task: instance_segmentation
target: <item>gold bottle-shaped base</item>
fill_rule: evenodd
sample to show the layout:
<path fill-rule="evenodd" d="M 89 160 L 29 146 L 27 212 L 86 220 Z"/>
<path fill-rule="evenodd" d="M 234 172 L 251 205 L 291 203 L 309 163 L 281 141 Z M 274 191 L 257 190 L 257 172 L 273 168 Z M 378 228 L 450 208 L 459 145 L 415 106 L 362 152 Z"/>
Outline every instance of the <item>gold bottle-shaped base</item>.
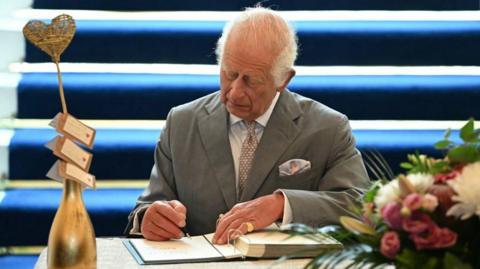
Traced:
<path fill-rule="evenodd" d="M 78 268 L 87 269 L 96 268 L 96 262 L 97 260 L 95 235 L 91 221 L 85 207 L 82 196 L 82 188 L 80 184 L 72 180 L 65 179 L 62 199 L 56 214 L 50 231 L 48 243 L 47 264 L 48 269 L 74 269 Z"/>

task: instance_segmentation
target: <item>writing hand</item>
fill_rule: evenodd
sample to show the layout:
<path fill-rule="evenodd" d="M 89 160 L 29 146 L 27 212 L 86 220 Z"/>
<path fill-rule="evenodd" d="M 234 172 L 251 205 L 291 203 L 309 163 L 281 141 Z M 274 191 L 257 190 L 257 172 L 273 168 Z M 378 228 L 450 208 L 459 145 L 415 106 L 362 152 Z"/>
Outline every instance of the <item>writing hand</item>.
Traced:
<path fill-rule="evenodd" d="M 186 225 L 186 208 L 182 203 L 176 200 L 170 201 L 156 201 L 147 209 L 144 215 L 141 226 L 141 232 L 146 239 L 156 241 L 163 241 L 175 238 L 179 238 L 183 236 L 183 232 L 180 229 Z"/>
<path fill-rule="evenodd" d="M 254 229 L 261 229 L 266 227 L 283 217 L 284 199 L 282 192 L 264 196 L 247 202 L 237 204 L 219 220 L 215 234 L 212 241 L 217 244 L 226 244 L 228 239 L 236 239 L 239 235 L 247 233 L 248 227 L 247 223 L 251 223 Z M 239 232 L 231 232 L 235 230 Z"/>

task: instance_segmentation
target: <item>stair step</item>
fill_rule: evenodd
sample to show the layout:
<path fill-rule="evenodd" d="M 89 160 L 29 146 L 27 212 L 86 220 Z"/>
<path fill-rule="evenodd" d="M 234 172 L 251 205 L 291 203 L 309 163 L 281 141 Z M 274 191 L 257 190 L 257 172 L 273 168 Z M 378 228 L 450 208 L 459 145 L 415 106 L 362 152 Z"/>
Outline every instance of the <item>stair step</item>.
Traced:
<path fill-rule="evenodd" d="M 288 87 L 293 91 L 323 103 L 347 115 L 352 119 L 364 120 L 379 119 L 422 120 L 464 120 L 470 117 L 480 118 L 480 112 L 475 101 L 480 99 L 480 75 L 413 75 L 300 75 L 295 77 Z M 63 81 L 69 109 L 76 117 L 86 119 L 164 119 L 172 107 L 188 102 L 218 90 L 219 86 L 219 75 L 187 74 L 121 73 L 63 73 Z M 18 118 L 52 118 L 61 109 L 58 94 L 58 82 L 56 73 L 24 73 L 18 85 Z"/>
<path fill-rule="evenodd" d="M 305 1 L 271 0 L 262 2 L 263 5 L 282 10 L 474 10 L 480 8 L 477 0 L 424 0 L 420 1 L 410 0 L 394 1 L 372 0 L 362 0 L 364 1 L 353 0 L 337 1 L 339 0 Z M 100 1 L 92 0 L 73 0 L 69 1 L 53 0 L 34 0 L 33 7 L 39 9 L 86 9 L 109 10 L 135 11 L 152 10 L 216 10 L 220 11 L 229 10 L 242 10 L 246 7 L 251 7 L 258 3 L 258 0 L 248 0 L 222 1 L 208 0 L 198 1 L 192 0 L 179 2 L 175 1 L 166 1 L 154 0 L 138 2 L 107 0 Z"/>
<path fill-rule="evenodd" d="M 154 148 L 157 140 L 160 134 L 160 128 L 156 130 L 136 130 L 106 129 L 98 129 L 94 143 L 93 158 L 90 170 L 98 179 L 145 179 L 149 177 L 153 162 Z M 44 145 L 58 134 L 52 129 L 19 129 L 15 131 L 9 147 L 9 179 L 40 179 L 44 178 L 49 169 L 57 159 Z"/>
<path fill-rule="evenodd" d="M 106 179 L 145 179 L 149 177 L 153 162 L 154 149 L 161 130 L 148 129 L 140 130 L 128 129 L 124 130 L 106 129 L 98 129 L 94 146 L 92 166 L 90 170 L 99 180 Z M 433 129 L 395 130 L 355 129 L 354 134 L 357 141 L 357 145 L 360 150 L 377 150 L 382 154 L 396 172 L 400 172 L 399 163 L 406 160 L 406 155 L 417 151 L 434 156 L 440 157 L 440 153 L 433 148 L 434 143 L 442 139 L 444 130 Z M 18 179 L 38 179 L 45 178 L 46 173 L 56 159 L 49 150 L 42 146 L 56 135 L 55 131 L 50 129 L 19 129 L 15 131 L 9 147 L 9 178 L 13 180 Z M 453 131 L 452 137 L 458 137 L 458 131 Z"/>
<path fill-rule="evenodd" d="M 49 231 L 61 198 L 62 189 L 10 189 L 5 191 L 5 197 L 0 202 L 0 229 L 7 232 L 0 233 L 0 246 L 47 245 Z M 128 220 L 127 218 L 129 213 L 133 208 L 138 197 L 141 193 L 143 189 L 100 189 L 94 190 L 88 189 L 83 192 L 83 197 L 86 207 L 95 230 L 96 236 L 121 236 Z"/>
<path fill-rule="evenodd" d="M 480 58 L 477 49 L 480 39 L 480 24 L 476 21 L 294 21 L 294 26 L 298 33 L 301 48 L 297 63 L 299 65 L 480 65 Z M 62 61 L 71 62 L 99 62 L 112 63 L 116 62 L 131 63 L 198 63 L 213 64 L 216 60 L 214 48 L 225 22 L 221 21 L 189 21 L 95 20 L 78 20 L 76 33 L 74 41 L 62 56 Z M 41 62 L 50 61 L 47 55 L 28 43 L 26 50 L 26 62 Z"/>
<path fill-rule="evenodd" d="M 29 269 L 34 268 L 35 265 L 38 258 L 38 255 L 0 255 L 0 268 L 11 269 L 9 268 L 22 269 Z"/>

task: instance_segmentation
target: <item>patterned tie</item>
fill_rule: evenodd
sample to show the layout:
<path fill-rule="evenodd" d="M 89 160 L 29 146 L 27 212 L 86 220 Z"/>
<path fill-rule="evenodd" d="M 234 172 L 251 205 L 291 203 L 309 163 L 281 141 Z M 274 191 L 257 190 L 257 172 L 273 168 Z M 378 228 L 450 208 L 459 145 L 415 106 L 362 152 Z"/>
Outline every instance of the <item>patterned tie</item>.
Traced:
<path fill-rule="evenodd" d="M 247 136 L 242 145 L 239 161 L 239 183 L 238 187 L 239 189 L 239 193 L 238 198 L 240 198 L 242 194 L 245 187 L 250 170 L 251 170 L 252 162 L 258 143 L 255 133 L 255 125 L 256 125 L 255 121 L 247 122 L 248 121 L 243 121 L 247 128 Z"/>

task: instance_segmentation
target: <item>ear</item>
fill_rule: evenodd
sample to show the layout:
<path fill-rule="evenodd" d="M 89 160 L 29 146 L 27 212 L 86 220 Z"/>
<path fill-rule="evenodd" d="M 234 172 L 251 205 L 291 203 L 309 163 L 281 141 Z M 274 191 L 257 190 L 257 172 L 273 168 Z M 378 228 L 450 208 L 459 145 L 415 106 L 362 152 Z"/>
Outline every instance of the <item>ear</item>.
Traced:
<path fill-rule="evenodd" d="M 288 72 L 288 73 L 282 85 L 277 88 L 277 91 L 280 92 L 284 91 L 287 86 L 293 77 L 295 76 L 296 72 L 293 68 Z"/>

